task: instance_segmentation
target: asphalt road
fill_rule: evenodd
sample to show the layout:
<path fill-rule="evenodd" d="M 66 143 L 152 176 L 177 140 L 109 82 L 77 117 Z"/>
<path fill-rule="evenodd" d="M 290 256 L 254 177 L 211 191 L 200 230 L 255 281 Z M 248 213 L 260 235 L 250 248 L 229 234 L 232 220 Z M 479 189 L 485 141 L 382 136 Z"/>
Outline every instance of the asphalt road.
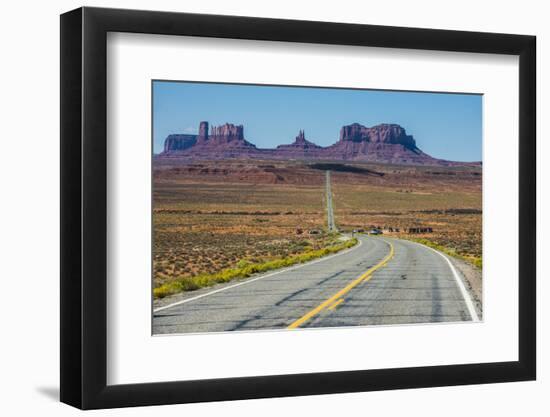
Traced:
<path fill-rule="evenodd" d="M 326 170 L 326 178 L 325 191 L 326 199 L 327 221 L 327 227 L 329 232 L 337 232 L 337 229 L 334 218 L 333 201 L 331 187 L 331 174 L 330 170 Z"/>
<path fill-rule="evenodd" d="M 212 288 L 184 294 L 170 300 L 170 304 L 155 308 L 153 315 L 153 334 L 211 332 L 242 330 L 377 325 L 442 322 L 478 321 L 478 315 L 459 275 L 445 256 L 425 246 L 402 240 L 383 237 L 371 237 L 361 236 L 359 245 L 349 250 L 305 264 Z"/>

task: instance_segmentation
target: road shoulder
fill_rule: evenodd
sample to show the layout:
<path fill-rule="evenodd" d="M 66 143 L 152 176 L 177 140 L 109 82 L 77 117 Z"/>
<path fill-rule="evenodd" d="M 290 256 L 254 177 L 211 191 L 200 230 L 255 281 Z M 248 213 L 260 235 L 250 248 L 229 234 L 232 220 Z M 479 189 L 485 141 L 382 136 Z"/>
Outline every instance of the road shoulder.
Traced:
<path fill-rule="evenodd" d="M 463 260 L 447 255 L 448 258 L 452 263 L 460 274 L 461 277 L 471 297 L 480 319 L 482 320 L 483 309 L 482 284 L 482 270 Z"/>

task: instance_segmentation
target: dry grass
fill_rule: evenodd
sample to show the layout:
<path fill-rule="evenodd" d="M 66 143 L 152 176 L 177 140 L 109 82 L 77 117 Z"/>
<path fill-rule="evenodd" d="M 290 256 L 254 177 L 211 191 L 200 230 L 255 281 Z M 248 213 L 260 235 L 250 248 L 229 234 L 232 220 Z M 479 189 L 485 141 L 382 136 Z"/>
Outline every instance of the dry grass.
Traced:
<path fill-rule="evenodd" d="M 348 177 L 339 177 L 338 173 L 333 174 L 333 185 L 335 213 L 339 225 L 345 229 L 367 228 L 376 227 L 383 229 L 388 233 L 389 228 L 401 230 L 390 234 L 403 238 L 424 238 L 465 258 L 482 260 L 482 198 L 480 169 L 468 168 L 439 169 L 435 172 L 433 168 L 417 168 L 404 173 L 395 169 L 376 181 L 350 181 Z M 433 233 L 419 235 L 404 233 L 407 228 L 432 227 Z M 482 261 L 473 261 L 475 265 L 480 265 Z"/>
<path fill-rule="evenodd" d="M 323 234 L 308 235 L 308 230 L 324 230 L 326 221 L 324 202 L 324 171 L 311 168 L 300 162 L 246 161 L 216 161 L 178 167 L 156 167 L 154 178 L 154 240 L 153 279 L 155 288 L 192 289 L 198 287 L 191 282 L 197 277 L 212 277 L 250 264 L 259 265 L 290 258 L 322 249 L 335 244 L 334 237 Z M 399 237 L 428 239 L 431 243 L 481 265 L 482 249 L 482 229 L 481 168 L 405 167 L 367 164 L 362 166 L 384 175 L 367 175 L 350 172 L 332 172 L 335 214 L 338 227 L 345 230 L 373 227 L 399 228 L 402 232 L 393 234 Z M 425 235 L 407 235 L 402 230 L 411 227 L 433 227 L 433 233 Z"/>
<path fill-rule="evenodd" d="M 253 263 L 241 260 L 236 267 L 225 269 L 215 273 L 202 273 L 191 277 L 185 276 L 180 277 L 165 283 L 155 288 L 154 293 L 155 298 L 162 298 L 183 291 L 192 291 L 201 288 L 238 279 L 246 278 L 254 274 L 282 268 L 297 264 L 306 262 L 350 248 L 358 243 L 358 239 L 351 239 L 344 242 L 334 242 L 330 245 L 321 249 L 314 250 L 310 249 L 298 254 L 278 258 L 273 260 Z"/>
<path fill-rule="evenodd" d="M 241 261 L 256 263 L 266 262 L 326 247 L 334 239 L 324 234 L 309 235 L 308 230 L 322 230 L 324 226 L 324 216 L 322 188 L 318 186 L 236 183 L 212 183 L 210 178 L 206 181 L 188 182 L 176 176 L 172 181 L 164 179 L 155 183 L 153 224 L 154 228 L 154 288 L 172 281 L 204 274 L 213 274 L 234 267 Z M 297 229 L 301 229 L 302 233 L 297 235 Z"/>

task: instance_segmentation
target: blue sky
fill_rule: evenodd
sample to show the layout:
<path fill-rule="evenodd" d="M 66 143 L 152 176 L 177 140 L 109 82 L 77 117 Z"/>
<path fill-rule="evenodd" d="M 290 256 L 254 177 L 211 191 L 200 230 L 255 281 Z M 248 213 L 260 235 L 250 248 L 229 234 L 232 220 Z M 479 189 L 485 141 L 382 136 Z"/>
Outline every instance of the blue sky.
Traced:
<path fill-rule="evenodd" d="M 406 129 L 407 133 L 413 135 L 419 148 L 434 157 L 459 161 L 480 161 L 482 149 L 482 96 L 478 95 L 335 89 L 300 87 L 273 87 L 269 86 L 153 81 L 153 117 L 154 153 L 161 152 L 166 135 L 173 133 L 197 133 L 200 120 L 209 121 L 211 126 L 227 123 L 243 124 L 245 138 L 260 148 L 271 148 L 277 145 L 292 142 L 300 129 L 304 129 L 308 139 L 324 147 L 338 141 L 341 126 L 356 122 L 369 127 L 381 123 L 397 123 Z"/>

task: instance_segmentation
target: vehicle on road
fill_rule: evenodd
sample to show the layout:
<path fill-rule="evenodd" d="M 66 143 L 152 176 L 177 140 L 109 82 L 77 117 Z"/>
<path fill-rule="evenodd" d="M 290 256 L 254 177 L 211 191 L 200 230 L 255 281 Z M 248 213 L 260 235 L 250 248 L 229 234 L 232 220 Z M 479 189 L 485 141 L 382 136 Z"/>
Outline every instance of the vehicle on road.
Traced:
<path fill-rule="evenodd" d="M 383 234 L 381 230 L 377 229 L 372 229 L 368 231 L 367 234 L 372 235 L 379 235 Z"/>

